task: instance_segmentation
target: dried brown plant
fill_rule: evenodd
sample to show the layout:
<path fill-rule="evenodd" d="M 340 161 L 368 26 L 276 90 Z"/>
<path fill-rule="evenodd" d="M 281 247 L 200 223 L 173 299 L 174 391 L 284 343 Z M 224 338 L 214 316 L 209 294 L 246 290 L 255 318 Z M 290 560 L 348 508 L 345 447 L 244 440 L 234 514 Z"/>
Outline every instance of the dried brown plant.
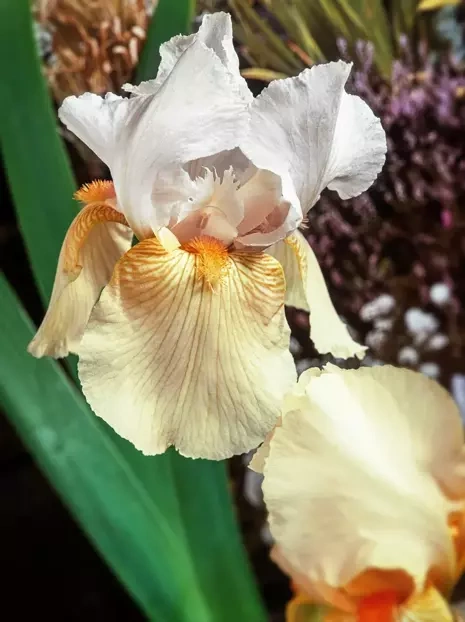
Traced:
<path fill-rule="evenodd" d="M 146 35 L 149 18 L 157 0 L 135 0 L 37 0 L 35 7 L 36 20 L 51 34 L 51 55 L 46 64 L 46 69 L 49 85 L 58 104 L 68 95 L 79 94 L 87 91 L 102 94 L 108 91 L 118 92 L 124 82 L 130 79 L 137 64 Z"/>

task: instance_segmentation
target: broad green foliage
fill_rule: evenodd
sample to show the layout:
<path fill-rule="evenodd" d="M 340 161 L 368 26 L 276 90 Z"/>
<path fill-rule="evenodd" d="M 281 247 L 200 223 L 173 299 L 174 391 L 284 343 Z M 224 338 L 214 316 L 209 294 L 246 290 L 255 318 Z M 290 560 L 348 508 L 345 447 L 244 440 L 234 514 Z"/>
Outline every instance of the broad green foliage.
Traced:
<path fill-rule="evenodd" d="M 185 33 L 189 31 L 195 15 L 195 0 L 160 0 L 158 4 L 156 12 L 156 19 L 152 19 L 149 27 L 148 36 L 137 71 L 137 83 L 154 77 L 160 61 L 159 46 L 169 38 L 179 33 Z"/>
<path fill-rule="evenodd" d="M 55 115 L 42 74 L 33 33 L 28 0 L 0 0 L 0 61 L 2 77 L 0 81 L 0 106 L 1 116 L 0 135 L 3 158 L 20 225 L 40 294 L 44 302 L 48 301 L 52 288 L 58 256 L 66 230 L 77 211 L 77 205 L 72 196 L 75 189 L 75 184 L 63 144 L 58 134 Z"/>
<path fill-rule="evenodd" d="M 265 618 L 245 557 L 228 492 L 225 464 L 184 459 L 172 450 L 158 457 L 144 457 L 130 444 L 117 436 L 91 412 L 79 392 L 58 363 L 51 360 L 36 360 L 25 351 L 34 331 L 30 321 L 5 279 L 0 277 L 2 312 L 0 319 L 0 402 L 22 439 L 89 537 L 150 620 L 177 622 L 234 622 L 241 620 L 260 622 Z M 33 36 L 29 2 L 0 0 L 0 57 L 2 76 L 0 83 L 1 146 L 10 186 L 33 272 L 45 304 L 50 296 L 60 245 L 77 208 L 71 198 L 75 185 L 43 78 Z M 153 53 L 162 41 L 187 28 L 192 19 L 192 4 L 188 1 L 160 0 L 140 72 L 140 79 L 152 78 L 157 68 Z"/>

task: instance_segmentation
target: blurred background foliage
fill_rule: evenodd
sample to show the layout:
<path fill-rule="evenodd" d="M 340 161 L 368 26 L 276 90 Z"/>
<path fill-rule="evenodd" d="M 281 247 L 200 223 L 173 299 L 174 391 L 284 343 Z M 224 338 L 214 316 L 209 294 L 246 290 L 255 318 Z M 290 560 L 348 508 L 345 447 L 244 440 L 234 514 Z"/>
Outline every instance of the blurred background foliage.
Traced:
<path fill-rule="evenodd" d="M 458 4 L 457 0 L 373 0 L 369 2 L 360 0 L 229 0 L 228 4 L 237 20 L 236 33 L 239 40 L 244 46 L 244 52 L 251 66 L 243 74 L 248 77 L 266 80 L 294 75 L 313 63 L 334 60 L 340 56 L 338 41 L 343 38 L 349 52 L 354 55 L 358 41 L 370 41 L 373 45 L 373 63 L 382 77 L 387 78 L 391 77 L 393 61 L 399 54 L 402 46 L 401 41 L 406 36 L 416 40 L 434 37 L 429 18 L 432 10 Z"/>
<path fill-rule="evenodd" d="M 381 119 L 388 136 L 387 163 L 375 185 L 361 197 L 345 202 L 328 191 L 310 213 L 305 234 L 316 251 L 337 308 L 357 336 L 371 348 L 366 364 L 385 362 L 406 365 L 436 378 L 452 391 L 465 413 L 465 235 L 465 148 L 464 1 L 453 0 L 197 0 L 107 0 L 36 0 L 30 8 L 27 0 L 0 0 L 0 97 L 2 157 L 16 216 L 2 213 L 0 242 L 3 246 L 0 329 L 0 404 L 32 454 L 86 533 L 148 619 L 175 621 L 282 620 L 283 604 L 290 594 L 287 582 L 268 558 L 269 540 L 258 475 L 247 471 L 240 457 L 230 462 L 229 477 L 223 465 L 180 458 L 174 451 L 155 458 L 145 458 L 95 418 L 75 388 L 75 362 L 65 365 L 34 360 L 24 351 L 34 329 L 24 307 L 38 322 L 50 293 L 58 253 L 64 234 L 77 210 L 71 197 L 76 186 L 97 177 L 108 178 L 108 171 L 85 146 L 57 124 L 55 112 L 65 96 L 85 92 L 120 92 L 123 82 L 150 78 L 157 72 L 159 44 L 174 34 L 195 28 L 203 11 L 228 10 L 233 13 L 236 42 L 243 73 L 256 95 L 272 79 L 293 76 L 314 63 L 341 58 L 355 62 L 348 89 L 363 98 Z M 307 339 L 308 316 L 292 309 L 288 314 L 293 331 L 291 346 L 299 372 L 321 361 Z M 245 544 L 268 608 L 267 616 L 258 598 L 240 540 L 228 488 L 232 490 Z M 27 269 L 22 266 L 22 243 L 29 258 L 37 290 Z"/>

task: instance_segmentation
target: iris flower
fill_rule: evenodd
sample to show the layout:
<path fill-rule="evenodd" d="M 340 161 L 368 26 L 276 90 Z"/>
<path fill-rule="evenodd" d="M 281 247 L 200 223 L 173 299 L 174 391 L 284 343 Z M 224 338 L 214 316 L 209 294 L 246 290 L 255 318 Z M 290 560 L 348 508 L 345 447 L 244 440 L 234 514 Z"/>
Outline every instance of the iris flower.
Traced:
<path fill-rule="evenodd" d="M 62 248 L 51 302 L 44 320 L 28 350 L 36 356 L 62 357 L 73 351 L 79 355 L 79 374 L 84 394 L 93 411 L 145 454 L 159 454 L 172 444 L 185 456 L 220 459 L 255 448 L 275 424 L 283 395 L 295 381 L 295 369 L 289 349 L 289 330 L 284 313 L 284 303 L 311 310 L 311 336 L 318 350 L 342 357 L 362 356 L 364 348 L 355 343 L 334 310 L 314 255 L 297 229 L 326 186 L 347 198 L 368 189 L 383 165 L 386 138 L 378 120 L 361 100 L 344 92 L 351 65 L 340 62 L 317 66 L 291 79 L 274 82 L 255 100 L 239 72 L 228 14 L 207 15 L 196 35 L 175 37 L 161 47 L 161 64 L 157 77 L 138 86 L 125 85 L 131 97 L 85 95 L 66 98 L 58 114 L 63 123 L 107 164 L 114 182 L 97 181 L 82 188 L 75 197 L 84 205 L 69 229 Z M 131 248 L 133 233 L 138 243 Z"/>
<path fill-rule="evenodd" d="M 269 514 L 270 529 L 276 543 L 272 557 L 293 580 L 297 595 L 288 607 L 288 622 L 305 621 L 311 603 L 327 606 L 320 622 L 454 622 L 446 599 L 465 567 L 465 455 L 463 427 L 457 407 L 448 393 L 436 383 L 418 373 L 388 366 L 345 371 L 329 364 L 324 370 L 310 369 L 302 375 L 295 389 L 285 397 L 281 423 L 254 456 L 252 467 L 264 473 L 263 491 Z"/>

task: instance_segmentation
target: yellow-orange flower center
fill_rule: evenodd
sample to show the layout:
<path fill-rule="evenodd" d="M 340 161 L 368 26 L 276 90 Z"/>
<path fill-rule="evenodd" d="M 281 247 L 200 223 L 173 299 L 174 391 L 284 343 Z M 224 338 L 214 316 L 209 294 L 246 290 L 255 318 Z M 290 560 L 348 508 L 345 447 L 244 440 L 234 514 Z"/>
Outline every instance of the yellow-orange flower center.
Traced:
<path fill-rule="evenodd" d="M 74 194 L 74 198 L 79 201 L 85 203 L 104 202 L 110 199 L 114 199 L 116 195 L 113 182 L 106 180 L 96 180 L 85 184 Z"/>
<path fill-rule="evenodd" d="M 221 283 L 227 274 L 229 262 L 228 250 L 223 243 L 215 238 L 208 236 L 198 236 L 182 246 L 183 250 L 197 255 L 196 267 L 199 278 L 204 279 L 208 284 L 212 288 Z"/>
<path fill-rule="evenodd" d="M 397 606 L 397 596 L 395 592 L 391 591 L 386 591 L 373 594 L 365 598 L 359 603 L 357 615 L 357 622 L 394 622 L 395 620 L 394 614 Z"/>

